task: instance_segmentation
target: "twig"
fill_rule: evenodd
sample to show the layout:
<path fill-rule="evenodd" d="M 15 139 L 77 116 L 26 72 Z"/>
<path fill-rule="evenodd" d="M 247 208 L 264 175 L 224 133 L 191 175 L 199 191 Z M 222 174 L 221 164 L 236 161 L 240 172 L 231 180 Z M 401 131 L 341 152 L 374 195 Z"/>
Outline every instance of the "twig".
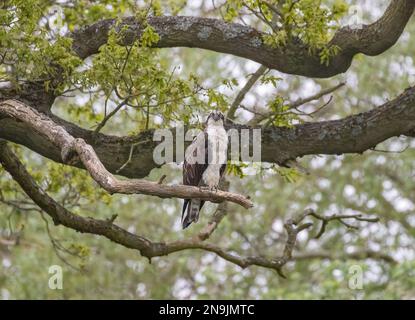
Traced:
<path fill-rule="evenodd" d="M 162 184 L 165 179 L 165 178 L 168 176 L 164 174 L 159 178 L 158 183 L 158 184 Z"/>
<path fill-rule="evenodd" d="M 263 115 L 258 115 L 249 121 L 248 125 L 256 125 L 262 121 L 266 119 L 274 116 L 283 114 L 287 114 L 291 112 L 290 110 L 296 110 L 300 112 L 298 109 L 301 106 L 309 102 L 317 100 L 324 96 L 333 92 L 337 90 L 346 84 L 344 81 L 334 86 L 321 91 L 315 94 L 305 98 L 299 99 L 289 104 L 288 110 L 281 113 L 276 114 L 271 111 L 261 114 Z M 331 102 L 332 98 L 330 98 L 328 102 L 324 104 L 324 105 L 310 114 L 313 114 L 319 111 L 326 106 Z M 272 122 L 272 118 L 268 123 Z M 305 113 L 304 113 L 304 115 L 310 115 Z"/>
<path fill-rule="evenodd" d="M 74 256 L 78 256 L 77 255 L 66 248 L 62 246 L 58 240 L 54 238 L 50 230 L 48 221 L 45 217 L 42 211 L 41 210 L 40 214 L 43 221 L 44 221 L 47 234 L 52 245 L 52 247 L 57 257 L 65 264 L 76 271 L 82 271 L 82 270 L 71 263 L 60 253 L 63 252 Z"/>
<path fill-rule="evenodd" d="M 369 149 L 376 152 L 387 153 L 393 153 L 391 154 L 395 153 L 397 154 L 405 152 L 410 146 L 409 144 L 402 149 L 397 151 L 389 150 L 378 149 L 374 147 L 372 148 Z"/>
<path fill-rule="evenodd" d="M 322 236 L 326 229 L 327 224 L 331 221 L 336 220 L 340 222 L 349 228 L 357 229 L 359 227 L 351 225 L 343 220 L 346 219 L 354 219 L 359 221 L 374 222 L 378 222 L 380 218 L 374 217 L 365 217 L 361 214 L 336 214 L 328 216 L 324 216 L 317 214 L 313 209 L 307 209 L 295 220 L 297 223 L 301 221 L 308 216 L 312 216 L 318 220 L 322 221 L 322 223 L 319 231 L 314 237 L 316 240 Z"/>
<path fill-rule="evenodd" d="M 218 206 L 207 225 L 206 227 L 201 230 L 197 236 L 197 238 L 201 241 L 203 241 L 209 238 L 214 231 L 215 231 L 219 224 L 226 215 L 228 210 L 228 206 L 227 202 L 223 202 L 218 205 Z M 223 178 L 221 182 L 221 189 L 225 191 L 229 191 L 230 182 L 225 178 Z"/>
<path fill-rule="evenodd" d="M 109 119 L 117 113 L 121 108 L 127 104 L 130 97 L 127 97 L 121 102 L 117 105 L 115 109 L 105 116 L 103 120 L 98 125 L 94 132 L 94 133 L 98 133 L 105 125 Z"/>
<path fill-rule="evenodd" d="M 244 87 L 240 90 L 232 104 L 229 109 L 227 115 L 227 119 L 234 120 L 235 116 L 235 112 L 247 93 L 250 91 L 253 86 L 257 81 L 268 69 L 268 68 L 262 65 L 257 69 L 257 70 L 246 83 Z"/>
<path fill-rule="evenodd" d="M 326 259 L 335 260 L 358 259 L 372 259 L 383 260 L 386 262 L 394 264 L 398 262 L 394 258 L 389 255 L 379 251 L 367 250 L 359 250 L 349 253 L 344 252 L 338 253 L 336 252 L 334 253 L 326 251 L 319 251 L 305 252 L 297 253 L 293 255 L 293 260 L 298 261 L 314 259 Z"/>
<path fill-rule="evenodd" d="M 293 109 L 293 108 L 297 108 L 302 105 L 309 102 L 320 99 L 320 98 L 337 90 L 342 87 L 347 83 L 344 82 L 342 82 L 334 86 L 323 90 L 315 94 L 305 98 L 296 100 L 296 101 L 290 104 L 290 108 Z"/>
<path fill-rule="evenodd" d="M 144 144 L 149 142 L 152 140 L 146 140 L 142 141 L 132 144 L 130 148 L 129 156 L 127 160 L 120 168 L 115 171 L 117 173 L 121 172 L 131 161 L 132 159 L 132 155 L 135 147 L 141 144 Z"/>

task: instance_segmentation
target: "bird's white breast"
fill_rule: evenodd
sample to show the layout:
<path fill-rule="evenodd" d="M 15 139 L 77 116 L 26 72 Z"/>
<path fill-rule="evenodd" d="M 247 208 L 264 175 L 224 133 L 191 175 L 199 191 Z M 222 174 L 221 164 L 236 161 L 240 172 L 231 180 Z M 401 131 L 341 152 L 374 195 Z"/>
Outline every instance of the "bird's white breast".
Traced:
<path fill-rule="evenodd" d="M 209 158 L 209 164 L 225 164 L 227 160 L 228 137 L 226 131 L 223 126 L 208 126 L 207 129 L 208 142 Z"/>
<path fill-rule="evenodd" d="M 226 164 L 227 158 L 228 137 L 225 129 L 221 126 L 208 126 L 207 129 L 208 142 L 209 158 L 209 162 L 207 167 L 203 174 L 203 177 L 202 177 L 204 184 L 211 188 L 217 187 L 219 185 L 220 177 L 220 169 L 223 164 Z"/>

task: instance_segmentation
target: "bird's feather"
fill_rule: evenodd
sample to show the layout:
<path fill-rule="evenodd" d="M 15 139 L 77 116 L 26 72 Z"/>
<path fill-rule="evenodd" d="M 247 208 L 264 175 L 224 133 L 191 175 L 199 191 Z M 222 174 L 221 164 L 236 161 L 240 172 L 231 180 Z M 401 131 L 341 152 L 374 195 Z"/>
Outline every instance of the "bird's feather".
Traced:
<path fill-rule="evenodd" d="M 207 143 L 208 140 L 206 132 L 202 132 L 197 136 L 196 136 L 192 143 L 194 146 L 193 156 L 197 158 L 197 152 L 202 152 L 204 155 L 204 163 L 198 163 L 193 161 L 189 161 L 188 156 L 185 156 L 183 167 L 183 184 L 187 185 L 196 186 L 200 186 L 202 179 L 203 173 L 206 169 L 208 165 L 208 154 L 206 151 L 208 146 Z M 196 199 L 185 199 L 183 206 L 182 215 L 182 226 L 184 230 L 187 227 L 193 222 L 197 221 L 200 209 L 203 207 L 205 201 L 200 200 Z"/>
<path fill-rule="evenodd" d="M 183 167 L 183 184 L 194 186 L 202 186 L 217 187 L 221 178 L 225 172 L 226 166 L 227 136 L 223 126 L 214 124 L 214 127 L 207 126 L 204 131 L 198 134 L 186 151 Z M 204 204 L 205 200 L 195 199 L 185 199 L 182 211 L 182 225 L 183 229 L 187 228 L 192 222 L 197 222 L 199 217 L 199 213 Z M 213 146 L 217 146 L 216 142 L 209 141 L 209 137 L 218 141 L 225 141 L 226 145 L 220 150 L 217 151 L 210 150 Z M 215 162 L 209 166 L 210 157 L 214 154 L 219 155 L 219 161 L 226 161 L 223 164 L 218 166 Z M 224 133 L 226 138 L 222 138 Z"/>

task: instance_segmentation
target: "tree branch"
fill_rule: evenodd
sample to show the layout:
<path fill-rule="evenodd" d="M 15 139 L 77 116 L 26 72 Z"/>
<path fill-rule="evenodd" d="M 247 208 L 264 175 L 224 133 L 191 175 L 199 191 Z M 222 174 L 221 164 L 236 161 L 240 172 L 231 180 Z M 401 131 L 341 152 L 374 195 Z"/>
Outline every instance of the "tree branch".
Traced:
<path fill-rule="evenodd" d="M 261 65 L 246 83 L 244 87 L 239 91 L 235 99 L 229 109 L 227 115 L 227 119 L 234 120 L 235 116 L 235 113 L 237 109 L 245 97 L 245 96 L 251 89 L 261 76 L 267 71 L 266 67 Z"/>
<path fill-rule="evenodd" d="M 315 94 L 305 98 L 301 98 L 297 100 L 290 104 L 290 108 L 293 109 L 297 108 L 309 102 L 317 100 L 326 95 L 332 93 L 346 84 L 345 82 L 342 82 L 332 87 L 322 90 L 319 92 Z"/>
<path fill-rule="evenodd" d="M 285 73 L 324 78 L 345 72 L 350 66 L 355 54 L 377 55 L 388 49 L 398 40 L 414 10 L 415 4 L 414 0 L 393 0 L 382 16 L 375 22 L 356 30 L 346 26 L 338 30 L 328 45 L 337 45 L 340 49 L 340 53 L 331 58 L 329 65 L 321 64 L 319 53 L 310 54 L 307 46 L 297 39 L 290 42 L 285 46 L 275 48 L 265 45 L 262 39 L 264 34 L 250 27 L 238 24 L 228 23 L 215 19 L 179 16 L 160 16 L 150 17 L 146 20 L 160 36 L 160 40 L 155 46 L 160 48 L 179 47 L 195 47 L 223 53 L 228 53 L 255 61 L 269 68 L 278 70 Z M 71 35 L 74 40 L 73 49 L 82 59 L 98 52 L 99 47 L 107 42 L 108 32 L 115 24 L 115 20 L 103 20 L 90 26 L 85 27 L 75 32 Z M 122 19 L 122 23 L 117 27 L 119 31 L 125 26 L 129 27 L 123 34 L 122 45 L 129 45 L 140 36 L 144 26 L 133 17 Z"/>
<path fill-rule="evenodd" d="M 236 203 L 248 209 L 253 206 L 252 202 L 244 196 L 228 192 L 220 191 L 203 191 L 198 187 L 179 185 L 165 185 L 154 182 L 143 180 L 119 180 L 108 171 L 98 158 L 93 148 L 81 138 L 76 139 L 67 132 L 63 127 L 56 124 L 48 117 L 25 105 L 15 100 L 8 100 L 0 103 L 0 113 L 7 116 L 23 122 L 30 126 L 33 130 L 47 139 L 56 147 L 61 150 L 61 158 L 64 163 L 74 164 L 80 160 L 95 181 L 103 188 L 110 193 L 137 194 L 143 194 L 157 196 L 165 198 L 170 197 L 176 197 L 184 199 L 200 199 L 215 202 L 220 202 L 226 200 Z"/>
<path fill-rule="evenodd" d="M 352 259 L 358 260 L 367 259 L 382 260 L 389 263 L 394 264 L 398 262 L 391 256 L 385 253 L 379 251 L 367 250 L 358 250 L 351 253 L 334 253 L 326 251 L 314 251 L 310 252 L 298 253 L 293 255 L 293 260 L 298 261 L 316 259 L 343 260 Z"/>
<path fill-rule="evenodd" d="M 290 110 L 294 109 L 298 110 L 296 109 L 303 105 L 312 101 L 318 100 L 328 94 L 332 93 L 340 88 L 345 85 L 345 81 L 340 83 L 332 87 L 322 90 L 319 92 L 313 95 L 303 98 L 301 98 L 293 102 L 289 105 L 289 109 L 287 113 L 291 112 Z M 265 110 L 266 111 L 255 113 L 254 119 L 253 117 L 248 123 L 249 124 L 254 126 L 258 124 L 262 121 L 273 116 L 278 115 L 274 112 Z"/>
<path fill-rule="evenodd" d="M 286 248 L 281 259 L 269 260 L 259 256 L 241 257 L 215 245 L 203 242 L 202 239 L 193 238 L 185 240 L 180 240 L 169 243 L 163 243 L 153 242 L 143 237 L 131 233 L 117 226 L 110 220 L 100 220 L 88 217 L 83 217 L 74 214 L 67 210 L 45 193 L 36 183 L 24 166 L 3 140 L 0 144 L 0 163 L 11 175 L 29 197 L 45 212 L 51 217 L 56 225 L 62 225 L 80 232 L 101 235 L 111 240 L 128 248 L 139 250 L 142 255 L 150 259 L 157 256 L 162 256 L 188 249 L 200 249 L 216 253 L 219 256 L 243 268 L 253 265 L 261 266 L 274 269 L 280 272 L 281 268 L 290 258 L 291 254 L 290 250 L 293 250 L 296 236 L 306 226 L 294 227 L 291 223 L 287 225 L 288 239 Z"/>
<path fill-rule="evenodd" d="M 98 124 L 94 132 L 97 133 L 104 127 L 110 118 L 114 116 L 121 108 L 127 104 L 129 98 L 126 98 L 117 105 L 111 112 L 106 115 L 105 116 L 103 120 Z"/>
<path fill-rule="evenodd" d="M 293 254 L 298 234 L 302 231 L 312 226 L 312 223 L 303 223 L 302 221 L 305 217 L 311 215 L 307 211 L 295 219 L 289 219 L 284 225 L 287 234 L 287 238 L 283 252 L 281 256 L 273 259 L 269 259 L 261 256 L 251 256 L 243 257 L 213 244 L 204 242 L 206 238 L 202 236 L 203 230 L 198 236 L 183 240 L 174 241 L 169 243 L 159 242 L 154 242 L 144 237 L 133 234 L 114 224 L 114 219 L 104 220 L 95 219 L 90 217 L 84 217 L 74 214 L 62 206 L 40 188 L 21 162 L 8 146 L 5 141 L 0 141 L 0 163 L 4 168 L 21 187 L 26 194 L 45 212 L 51 217 L 56 225 L 62 225 L 80 232 L 101 235 L 116 243 L 128 248 L 139 250 L 141 254 L 151 260 L 154 257 L 168 255 L 175 252 L 191 249 L 199 249 L 215 253 L 222 258 L 243 268 L 254 265 L 276 270 L 280 276 L 285 277 L 282 272 L 282 268 L 288 261 L 306 259 L 304 255 L 293 258 Z M 374 258 L 381 258 L 374 254 L 366 255 L 355 255 L 355 259 Z M 312 258 L 331 258 L 321 254 L 318 256 Z M 222 219 L 219 214 L 218 219 Z"/>
<path fill-rule="evenodd" d="M 409 135 L 415 131 L 415 87 L 410 87 L 396 98 L 372 110 L 337 120 L 305 123 L 289 127 L 269 127 L 261 130 L 261 158 L 263 162 L 276 163 L 282 165 L 293 159 L 307 155 L 328 154 L 361 153 L 392 137 L 402 135 Z M 76 138 L 81 138 L 91 145 L 108 171 L 115 173 L 129 159 L 128 164 L 118 173 L 124 176 L 141 178 L 147 176 L 152 169 L 158 166 L 153 162 L 153 151 L 158 142 L 153 142 L 153 131 L 149 130 L 132 137 L 119 137 L 104 135 L 100 133 L 95 135 L 93 131 L 86 130 L 50 114 L 49 119 Z M 8 117 L 2 112 L 4 103 L 0 103 L 0 137 L 13 142 L 24 145 L 36 152 L 57 162 L 62 162 L 61 149 L 27 123 Z M 228 127 L 239 129 L 253 127 L 233 124 Z M 82 168 L 83 164 L 79 161 L 71 164 Z M 136 145 L 130 159 L 131 147 L 134 143 Z"/>
<path fill-rule="evenodd" d="M 215 245 L 204 242 L 199 238 L 193 238 L 185 240 L 180 240 L 169 243 L 163 243 L 153 242 L 143 237 L 131 233 L 117 226 L 110 220 L 100 220 L 88 217 L 88 218 L 76 215 L 67 210 L 45 193 L 36 183 L 24 166 L 12 151 L 8 147 L 4 141 L 0 143 L 0 163 L 11 175 L 29 197 L 44 211 L 51 217 L 56 225 L 62 225 L 80 232 L 101 235 L 111 240 L 128 248 L 139 250 L 142 255 L 150 259 L 157 256 L 162 256 L 188 249 L 200 249 L 215 253 L 219 256 L 243 268 L 254 265 L 275 269 L 281 274 L 281 267 L 291 258 L 291 251 L 294 247 L 296 237 L 299 232 L 305 228 L 304 226 L 298 227 L 294 227 L 292 223 L 286 226 L 288 234 L 288 238 L 286 248 L 283 255 L 280 259 L 270 260 L 257 256 L 241 257 Z"/>
<path fill-rule="evenodd" d="M 312 209 L 308 209 L 303 212 L 302 215 L 297 218 L 296 221 L 301 221 L 308 216 L 311 216 L 318 220 L 322 221 L 321 225 L 320 230 L 314 238 L 318 239 L 322 236 L 326 229 L 326 227 L 329 222 L 337 220 L 347 227 L 356 229 L 357 227 L 349 224 L 343 220 L 348 219 L 353 219 L 359 221 L 374 222 L 378 222 L 380 218 L 374 217 L 365 217 L 361 214 L 336 214 L 328 216 L 322 216 L 318 214 Z"/>
<path fill-rule="evenodd" d="M 201 241 L 207 240 L 217 228 L 224 217 L 226 216 L 228 208 L 228 204 L 225 200 L 224 202 L 220 203 L 206 226 L 201 230 L 197 236 L 197 238 Z M 221 181 L 220 189 L 227 191 L 229 190 L 230 183 L 224 176 Z"/>

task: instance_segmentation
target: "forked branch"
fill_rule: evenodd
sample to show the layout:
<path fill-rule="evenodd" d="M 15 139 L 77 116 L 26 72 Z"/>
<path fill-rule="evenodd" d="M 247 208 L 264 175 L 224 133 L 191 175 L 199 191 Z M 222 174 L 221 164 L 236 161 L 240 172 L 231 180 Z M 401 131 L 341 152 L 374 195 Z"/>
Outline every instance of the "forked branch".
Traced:
<path fill-rule="evenodd" d="M 61 150 L 61 155 L 63 162 L 72 164 L 75 162 L 81 161 L 92 177 L 100 186 L 110 193 L 137 194 L 142 194 L 156 196 L 164 198 L 200 199 L 213 202 L 231 201 L 246 208 L 252 207 L 253 203 L 245 196 L 220 190 L 216 191 L 210 191 L 202 190 L 197 187 L 181 185 L 167 185 L 141 179 L 119 180 L 106 169 L 97 156 L 93 148 L 82 139 L 76 139 L 72 136 L 62 127 L 53 122 L 48 116 L 44 115 L 16 100 L 8 100 L 0 103 L 0 114 L 10 117 L 23 122 L 30 126 L 37 132 L 45 137 L 52 143 Z"/>
<path fill-rule="evenodd" d="M 339 47 L 339 53 L 331 59 L 328 65 L 322 64 L 318 51 L 314 54 L 310 54 L 309 48 L 297 38 L 283 46 L 272 47 L 266 44 L 263 40 L 265 34 L 251 27 L 233 23 L 229 23 L 216 19 L 186 16 L 155 16 L 147 18 L 147 23 L 152 26 L 159 35 L 161 40 L 153 45 L 159 48 L 184 47 L 201 48 L 242 57 L 255 61 L 271 69 L 275 69 L 285 73 L 314 77 L 327 78 L 346 71 L 350 66 L 355 55 L 361 53 L 368 55 L 377 55 L 385 51 L 397 42 L 414 10 L 415 4 L 414 0 L 393 0 L 380 18 L 375 22 L 357 29 L 353 29 L 348 26 L 339 29 L 328 45 Z M 76 54 L 83 59 L 98 52 L 100 46 L 107 42 L 109 30 L 117 23 L 114 19 L 107 19 L 82 28 L 71 35 L 73 39 L 73 48 Z M 145 24 L 134 17 L 129 17 L 123 19 L 118 29 L 123 31 L 122 45 L 128 46 L 142 34 Z"/>
<path fill-rule="evenodd" d="M 301 222 L 308 216 L 315 216 L 306 211 L 296 219 L 289 219 L 284 226 L 287 234 L 287 238 L 282 255 L 276 258 L 266 258 L 262 256 L 248 256 L 244 257 L 219 246 L 204 241 L 213 232 L 223 215 L 218 214 L 201 233 L 189 239 L 175 241 L 167 243 L 161 242 L 154 242 L 144 237 L 133 234 L 113 223 L 115 217 L 105 220 L 96 219 L 77 215 L 68 210 L 53 199 L 38 185 L 15 154 L 10 149 L 5 141 L 0 141 L 0 163 L 4 168 L 21 187 L 26 194 L 45 212 L 51 217 L 56 225 L 62 225 L 80 232 L 101 235 L 116 243 L 128 248 L 139 250 L 141 254 L 150 260 L 154 257 L 163 256 L 176 252 L 191 249 L 199 249 L 215 253 L 222 258 L 243 268 L 255 265 L 276 270 L 280 276 L 285 277 L 281 269 L 288 261 L 296 259 L 293 254 L 298 234 L 312 226 L 311 222 Z M 386 257 L 372 253 L 368 255 L 355 255 L 355 259 L 375 258 L 384 259 Z M 308 257 L 312 258 L 331 258 L 323 254 Z M 299 260 L 308 259 L 303 255 L 299 255 Z"/>

